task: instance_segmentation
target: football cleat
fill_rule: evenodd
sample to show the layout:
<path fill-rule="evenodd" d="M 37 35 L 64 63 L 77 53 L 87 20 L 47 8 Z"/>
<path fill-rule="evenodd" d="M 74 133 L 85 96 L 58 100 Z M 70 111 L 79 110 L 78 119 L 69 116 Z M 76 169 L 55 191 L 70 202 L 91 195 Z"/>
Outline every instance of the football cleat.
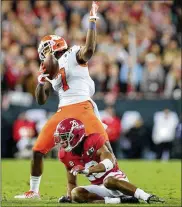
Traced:
<path fill-rule="evenodd" d="M 24 194 L 14 196 L 14 198 L 19 199 L 40 199 L 40 194 L 33 191 L 27 191 L 29 192 L 25 192 Z"/>
<path fill-rule="evenodd" d="M 120 203 L 139 203 L 139 200 L 136 198 L 132 196 L 126 196 L 124 195 L 120 197 Z"/>
<path fill-rule="evenodd" d="M 150 204 L 155 203 L 163 203 L 164 201 L 164 200 L 160 198 L 155 195 L 150 195 L 146 202 Z"/>

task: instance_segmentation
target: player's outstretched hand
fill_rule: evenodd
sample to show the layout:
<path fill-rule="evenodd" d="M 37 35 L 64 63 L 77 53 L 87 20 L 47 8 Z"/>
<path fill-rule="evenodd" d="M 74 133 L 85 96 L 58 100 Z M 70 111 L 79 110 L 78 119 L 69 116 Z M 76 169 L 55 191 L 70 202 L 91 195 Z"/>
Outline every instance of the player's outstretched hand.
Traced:
<path fill-rule="evenodd" d="M 71 198 L 68 196 L 62 196 L 58 199 L 58 203 L 71 203 Z"/>
<path fill-rule="evenodd" d="M 44 85 L 46 81 L 47 81 L 51 82 L 52 81 L 48 78 L 49 74 L 45 74 L 46 70 L 46 69 L 43 63 L 41 63 L 40 68 L 38 73 L 38 77 L 37 77 L 39 84 Z"/>
<path fill-rule="evenodd" d="M 88 169 L 84 169 L 86 168 L 80 165 L 76 165 L 78 166 L 74 166 L 71 170 L 70 172 L 75 176 L 78 174 L 83 174 L 88 175 L 89 174 L 89 170 Z"/>
<path fill-rule="evenodd" d="M 99 7 L 99 5 L 98 1 L 93 1 L 92 3 L 92 7 L 90 13 L 90 20 L 95 20 L 100 18 L 97 16 L 97 12 Z"/>

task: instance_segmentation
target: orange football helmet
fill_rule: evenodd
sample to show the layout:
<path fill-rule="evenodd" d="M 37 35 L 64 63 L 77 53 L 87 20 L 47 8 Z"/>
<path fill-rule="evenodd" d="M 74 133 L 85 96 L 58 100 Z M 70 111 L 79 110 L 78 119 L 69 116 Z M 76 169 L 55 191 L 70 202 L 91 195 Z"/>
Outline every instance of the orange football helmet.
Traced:
<path fill-rule="evenodd" d="M 58 51 L 64 50 L 68 48 L 68 46 L 66 42 L 62 37 L 55 35 L 47 35 L 42 38 L 38 48 L 38 52 L 40 60 L 42 60 L 42 62 L 45 58 L 47 53 L 50 53 L 54 55 L 55 52 Z"/>

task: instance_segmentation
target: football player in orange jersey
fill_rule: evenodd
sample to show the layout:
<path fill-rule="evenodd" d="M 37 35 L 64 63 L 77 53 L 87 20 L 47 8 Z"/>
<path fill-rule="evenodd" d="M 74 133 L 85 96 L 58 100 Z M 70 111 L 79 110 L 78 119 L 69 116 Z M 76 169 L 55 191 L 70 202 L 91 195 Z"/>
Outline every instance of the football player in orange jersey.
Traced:
<path fill-rule="evenodd" d="M 68 202 L 91 203 L 95 202 L 100 203 L 114 204 L 121 203 L 137 203 L 141 199 L 148 203 L 162 202 L 164 201 L 154 195 L 149 194 L 145 192 L 141 189 L 136 187 L 130 183 L 125 173 L 120 170 L 118 166 L 117 162 L 113 155 L 108 149 L 105 138 L 98 133 L 93 133 L 86 136 L 84 124 L 79 120 L 73 118 L 69 118 L 60 122 L 57 127 L 54 135 L 55 137 L 55 142 L 60 145 L 60 149 L 58 155 L 61 162 L 63 162 L 67 170 L 67 196 L 64 196 L 59 199 L 60 203 Z M 85 175 L 92 184 L 88 186 L 77 186 L 76 181 L 76 175 L 80 173 Z"/>
<path fill-rule="evenodd" d="M 52 87 L 56 91 L 59 97 L 59 102 L 58 111 L 50 118 L 41 131 L 33 148 L 33 159 L 31 165 L 30 187 L 29 191 L 23 194 L 14 196 L 16 198 L 23 199 L 40 198 L 39 189 L 41 178 L 43 171 L 43 156 L 47 153 L 55 146 L 53 135 L 57 125 L 63 119 L 71 117 L 81 120 L 85 126 L 87 134 L 94 133 L 99 133 L 107 140 L 106 144 L 112 152 L 108 139 L 107 134 L 101 121 L 100 120 L 98 109 L 96 105 L 91 98 L 95 91 L 95 85 L 89 74 L 88 65 L 88 61 L 92 56 L 95 50 L 96 42 L 96 29 L 97 11 L 99 6 L 97 2 L 93 2 L 90 13 L 88 30 L 85 45 L 81 47 L 76 45 L 72 47 L 68 47 L 66 41 L 61 37 L 54 35 L 48 35 L 41 39 L 38 49 L 39 57 L 42 62 L 39 73 L 38 80 L 38 84 L 36 90 L 36 99 L 39 104 L 44 104 L 48 98 Z"/>

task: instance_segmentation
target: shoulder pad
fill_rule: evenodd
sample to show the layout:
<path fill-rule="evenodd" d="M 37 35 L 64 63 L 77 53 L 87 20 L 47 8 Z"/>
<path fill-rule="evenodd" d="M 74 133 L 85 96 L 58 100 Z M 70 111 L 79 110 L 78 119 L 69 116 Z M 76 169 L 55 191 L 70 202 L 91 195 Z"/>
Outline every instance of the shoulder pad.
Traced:
<path fill-rule="evenodd" d="M 73 52 L 78 52 L 80 50 L 80 46 L 75 45 L 73 46 L 69 49 Z"/>
<path fill-rule="evenodd" d="M 97 143 L 98 140 L 100 140 L 100 134 L 98 133 L 95 133 L 88 135 L 87 139 L 89 144 L 93 144 Z"/>

